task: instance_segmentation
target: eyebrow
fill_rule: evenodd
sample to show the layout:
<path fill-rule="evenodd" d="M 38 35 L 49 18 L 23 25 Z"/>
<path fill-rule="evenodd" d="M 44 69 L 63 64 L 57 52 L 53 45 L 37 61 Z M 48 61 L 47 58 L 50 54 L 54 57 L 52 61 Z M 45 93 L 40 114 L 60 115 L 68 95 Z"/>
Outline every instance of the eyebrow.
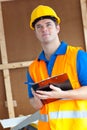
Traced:
<path fill-rule="evenodd" d="M 35 25 L 38 26 L 43 25 L 38 23 Z M 47 22 L 44 24 L 48 24 L 53 22 Z"/>

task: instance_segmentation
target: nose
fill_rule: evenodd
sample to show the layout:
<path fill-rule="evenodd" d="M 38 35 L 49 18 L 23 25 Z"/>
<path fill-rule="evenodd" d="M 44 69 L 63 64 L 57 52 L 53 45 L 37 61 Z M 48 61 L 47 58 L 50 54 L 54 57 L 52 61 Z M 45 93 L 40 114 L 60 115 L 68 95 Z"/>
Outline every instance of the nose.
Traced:
<path fill-rule="evenodd" d="M 46 26 L 42 26 L 42 30 L 43 32 L 47 31 L 47 27 Z"/>

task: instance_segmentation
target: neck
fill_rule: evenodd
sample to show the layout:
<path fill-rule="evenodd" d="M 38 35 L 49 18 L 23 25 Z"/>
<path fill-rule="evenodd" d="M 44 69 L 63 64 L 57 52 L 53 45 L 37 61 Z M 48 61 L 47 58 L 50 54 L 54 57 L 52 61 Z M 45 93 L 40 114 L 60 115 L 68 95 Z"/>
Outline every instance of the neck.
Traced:
<path fill-rule="evenodd" d="M 47 59 L 49 60 L 51 55 L 56 51 L 60 44 L 60 41 L 55 42 L 57 43 L 48 43 L 44 46 L 43 47 L 44 52 Z"/>

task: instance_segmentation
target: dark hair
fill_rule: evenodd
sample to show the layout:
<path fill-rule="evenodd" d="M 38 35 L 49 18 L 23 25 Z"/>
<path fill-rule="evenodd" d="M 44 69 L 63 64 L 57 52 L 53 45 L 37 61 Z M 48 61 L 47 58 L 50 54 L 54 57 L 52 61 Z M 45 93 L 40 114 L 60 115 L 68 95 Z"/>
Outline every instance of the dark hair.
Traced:
<path fill-rule="evenodd" d="M 57 24 L 57 19 L 55 17 L 49 16 L 44 16 L 37 18 L 32 24 L 33 28 L 35 28 L 35 24 L 40 20 L 47 19 L 51 19 L 53 21 Z"/>

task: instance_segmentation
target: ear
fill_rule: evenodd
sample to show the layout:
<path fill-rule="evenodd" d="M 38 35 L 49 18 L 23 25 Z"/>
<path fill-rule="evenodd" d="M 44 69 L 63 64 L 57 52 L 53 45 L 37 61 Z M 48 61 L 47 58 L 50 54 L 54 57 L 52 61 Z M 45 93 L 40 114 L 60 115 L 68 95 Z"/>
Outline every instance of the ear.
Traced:
<path fill-rule="evenodd" d="M 57 31 L 59 34 L 60 30 L 60 25 L 58 23 L 57 27 Z"/>

